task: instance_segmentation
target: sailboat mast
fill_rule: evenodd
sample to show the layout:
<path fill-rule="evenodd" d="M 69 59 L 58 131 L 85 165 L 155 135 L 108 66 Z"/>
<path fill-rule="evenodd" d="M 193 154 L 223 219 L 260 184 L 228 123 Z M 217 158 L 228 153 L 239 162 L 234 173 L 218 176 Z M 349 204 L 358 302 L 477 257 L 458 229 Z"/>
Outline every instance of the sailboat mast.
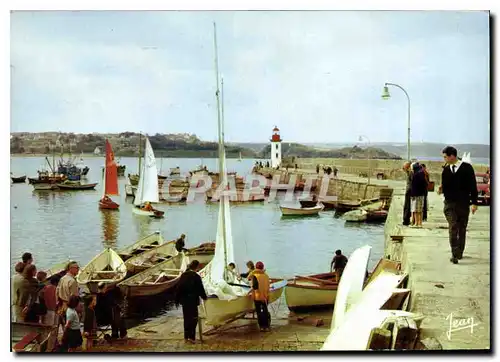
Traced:
<path fill-rule="evenodd" d="M 141 169 L 141 153 L 142 139 L 142 135 L 140 132 L 139 137 L 139 152 L 138 169 L 138 174 L 140 177 Z"/>
<path fill-rule="evenodd" d="M 226 267 L 228 263 L 227 258 L 227 249 L 226 242 L 227 238 L 226 234 L 225 215 L 225 193 L 224 193 L 227 183 L 225 172 L 223 168 L 224 164 L 223 160 L 224 154 L 224 141 L 223 126 L 221 116 L 221 105 L 219 95 L 220 95 L 219 86 L 218 52 L 217 48 L 216 25 L 214 21 L 214 30 L 215 68 L 215 73 L 217 89 L 216 92 L 217 108 L 218 120 L 219 142 L 219 182 L 221 182 L 223 186 L 223 192 L 219 200 L 222 204 L 221 208 L 222 212 L 222 228 L 224 244 L 224 279 L 226 279 Z"/>

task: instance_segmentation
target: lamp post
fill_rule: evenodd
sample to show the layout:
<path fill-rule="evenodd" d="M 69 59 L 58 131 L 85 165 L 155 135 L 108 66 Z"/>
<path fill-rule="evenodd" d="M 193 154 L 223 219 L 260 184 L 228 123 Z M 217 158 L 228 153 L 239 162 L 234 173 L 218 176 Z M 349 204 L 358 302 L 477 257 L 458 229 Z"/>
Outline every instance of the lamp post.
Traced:
<path fill-rule="evenodd" d="M 382 99 L 387 100 L 391 97 L 389 92 L 388 85 L 393 86 L 398 88 L 402 90 L 405 94 L 407 98 L 408 102 L 408 128 L 407 133 L 408 131 L 407 140 L 407 157 L 409 162 L 411 160 L 410 155 L 411 157 L 410 146 L 410 98 L 408 94 L 404 88 L 399 85 L 394 83 L 390 83 L 386 82 L 383 89 Z"/>
<path fill-rule="evenodd" d="M 367 145 L 367 163 L 368 167 L 367 178 L 368 178 L 367 182 L 368 186 L 370 184 L 371 170 L 371 160 L 369 147 Z M 358 139 L 359 142 L 361 142 L 364 137 L 367 141 L 369 146 L 371 142 L 368 137 L 363 135 L 360 135 Z"/>

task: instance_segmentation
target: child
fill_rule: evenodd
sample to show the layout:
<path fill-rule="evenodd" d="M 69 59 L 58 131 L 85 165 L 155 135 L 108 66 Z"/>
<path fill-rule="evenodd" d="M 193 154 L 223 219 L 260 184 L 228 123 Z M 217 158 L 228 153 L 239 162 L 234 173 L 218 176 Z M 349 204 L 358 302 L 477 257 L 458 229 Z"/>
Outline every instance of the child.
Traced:
<path fill-rule="evenodd" d="M 96 296 L 92 295 L 88 295 L 84 297 L 84 334 L 86 341 L 85 348 L 88 352 L 91 348 L 96 335 L 96 331 L 97 327 L 95 313 L 96 300 Z"/>
<path fill-rule="evenodd" d="M 78 314 L 76 310 L 80 302 L 80 297 L 72 295 L 69 299 L 68 303 L 68 307 L 66 311 L 66 322 L 65 329 L 63 337 L 63 346 L 68 348 L 68 352 L 73 352 L 82 345 L 83 341 L 80 329 L 80 322 Z"/>

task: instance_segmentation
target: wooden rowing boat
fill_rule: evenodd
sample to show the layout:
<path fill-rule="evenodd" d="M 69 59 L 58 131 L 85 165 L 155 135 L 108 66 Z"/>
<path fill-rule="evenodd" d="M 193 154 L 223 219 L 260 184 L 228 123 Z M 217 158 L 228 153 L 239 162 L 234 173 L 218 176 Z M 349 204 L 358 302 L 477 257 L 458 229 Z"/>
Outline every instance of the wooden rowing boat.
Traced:
<path fill-rule="evenodd" d="M 317 201 L 307 200 L 301 200 L 299 201 L 302 208 L 306 208 L 315 207 L 317 205 Z"/>
<path fill-rule="evenodd" d="M 57 190 L 59 189 L 57 185 L 56 184 L 42 183 L 35 183 L 37 184 L 32 184 L 34 189 L 34 191 L 48 191 Z"/>
<path fill-rule="evenodd" d="M 81 285 L 86 285 L 89 290 L 93 293 L 97 292 L 97 286 L 101 281 L 106 285 L 114 285 L 119 283 L 125 279 L 127 275 L 127 269 L 124 262 L 116 251 L 108 247 L 95 257 L 82 269 L 80 271 L 76 278 L 77 282 Z"/>
<path fill-rule="evenodd" d="M 300 207 L 284 206 L 279 205 L 283 216 L 305 216 L 318 215 L 321 210 L 322 212 L 323 208 L 323 206 L 320 202 L 317 206 L 304 208 Z"/>
<path fill-rule="evenodd" d="M 388 214 L 388 211 L 386 210 L 367 210 L 367 217 L 366 221 L 369 222 L 385 222 L 387 218 Z"/>
<path fill-rule="evenodd" d="M 338 288 L 338 284 L 335 273 L 324 273 L 307 276 L 297 276 L 291 280 L 288 281 L 284 293 L 289 310 L 294 311 L 299 311 L 313 309 L 331 308 L 333 307 Z"/>
<path fill-rule="evenodd" d="M 293 311 L 300 311 L 304 310 L 333 308 L 335 303 L 338 287 L 339 285 L 334 272 L 326 273 L 305 276 L 297 276 L 288 281 L 285 291 L 285 295 L 288 308 Z M 384 271 L 396 274 L 400 272 L 400 267 L 401 263 L 386 259 L 380 259 L 376 266 L 364 281 L 364 287 L 370 284 L 377 275 Z M 383 309 L 400 309 L 401 306 L 409 291 L 406 289 L 397 289 L 384 307 Z M 361 267 L 360 275 L 364 272 Z"/>
<path fill-rule="evenodd" d="M 167 291 L 176 285 L 182 273 L 186 269 L 188 262 L 188 258 L 182 253 L 181 253 L 173 257 L 127 279 L 118 284 L 118 286 L 127 298 L 150 296 L 156 295 Z"/>
<path fill-rule="evenodd" d="M 159 231 L 157 231 L 139 240 L 133 244 L 125 248 L 118 251 L 118 255 L 125 261 L 132 257 L 140 254 L 144 252 L 152 249 L 164 243 L 163 237 Z"/>
<path fill-rule="evenodd" d="M 39 323 L 15 322 L 11 322 L 11 339 L 12 351 L 17 352 L 32 352 L 36 353 L 45 352 L 53 352 L 57 338 L 58 330 L 59 326 L 52 326 Z"/>
<path fill-rule="evenodd" d="M 149 250 L 143 252 L 126 260 L 125 263 L 128 273 L 132 275 L 139 273 L 160 263 L 178 254 L 178 253 L 175 247 L 176 241 L 170 241 Z"/>

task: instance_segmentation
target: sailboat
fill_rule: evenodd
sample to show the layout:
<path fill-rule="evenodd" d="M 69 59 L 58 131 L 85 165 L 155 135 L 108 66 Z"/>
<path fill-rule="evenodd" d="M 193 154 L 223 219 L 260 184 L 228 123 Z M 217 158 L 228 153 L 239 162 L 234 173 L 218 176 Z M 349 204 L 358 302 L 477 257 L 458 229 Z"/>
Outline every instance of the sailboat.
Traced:
<path fill-rule="evenodd" d="M 144 161 L 141 167 L 138 187 L 135 195 L 133 212 L 138 215 L 157 217 L 161 217 L 165 214 L 163 211 L 157 210 L 152 207 L 151 203 L 159 203 L 158 172 L 154 153 L 148 138 L 146 136 L 146 141 L 144 157 Z"/>
<path fill-rule="evenodd" d="M 109 196 L 119 196 L 118 183 L 117 166 L 114 159 L 114 154 L 112 150 L 112 147 L 108 139 L 106 139 L 105 144 L 105 150 L 106 154 L 105 159 L 105 167 L 103 175 L 103 184 L 104 184 L 102 197 L 98 204 L 101 209 L 118 209 L 119 205 L 110 199 Z"/>
<path fill-rule="evenodd" d="M 235 260 L 232 240 L 229 195 L 221 193 L 219 204 L 218 226 L 215 247 L 215 255 L 211 262 L 199 272 L 209 299 L 200 306 L 202 315 L 204 315 L 206 324 L 211 326 L 218 327 L 230 322 L 254 310 L 254 306 L 250 286 L 231 283 L 227 268 L 227 265 Z M 223 109 L 220 105 L 216 34 L 215 22 L 214 24 L 215 63 L 217 88 L 216 94 L 218 115 L 219 163 L 219 171 L 224 185 L 228 184 L 224 143 Z M 271 284 L 269 296 L 271 303 L 278 299 L 282 294 L 286 281 L 281 280 Z"/>
<path fill-rule="evenodd" d="M 238 162 L 241 162 L 242 160 L 242 156 L 240 151 L 239 156 Z"/>

